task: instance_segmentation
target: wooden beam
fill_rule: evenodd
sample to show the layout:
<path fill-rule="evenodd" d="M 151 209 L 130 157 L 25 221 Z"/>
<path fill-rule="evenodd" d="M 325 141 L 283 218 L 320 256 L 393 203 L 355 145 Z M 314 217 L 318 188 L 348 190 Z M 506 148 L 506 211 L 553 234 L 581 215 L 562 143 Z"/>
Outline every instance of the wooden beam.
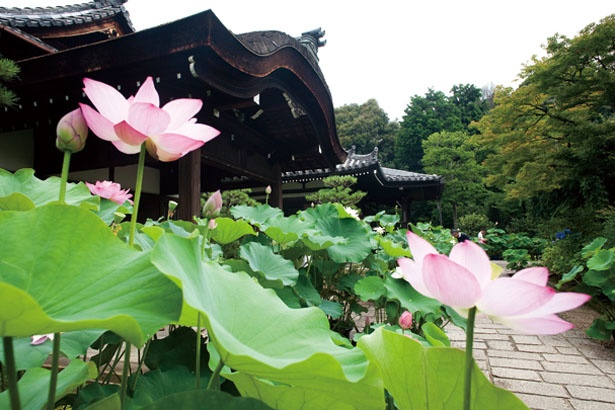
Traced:
<path fill-rule="evenodd" d="M 280 172 L 275 172 L 275 164 L 268 160 L 263 154 L 245 149 L 244 144 L 237 144 L 232 135 L 224 134 L 205 144 L 201 150 L 201 154 L 204 160 L 209 164 L 221 169 L 234 173 L 235 175 L 244 176 L 254 180 L 260 181 L 264 184 L 272 184 L 280 179 Z"/>

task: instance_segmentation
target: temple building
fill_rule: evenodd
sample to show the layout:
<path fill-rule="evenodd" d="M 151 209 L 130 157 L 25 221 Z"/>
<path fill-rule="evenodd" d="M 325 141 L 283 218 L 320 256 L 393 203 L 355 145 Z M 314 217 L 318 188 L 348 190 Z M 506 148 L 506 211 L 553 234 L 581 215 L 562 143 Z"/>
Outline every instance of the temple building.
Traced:
<path fill-rule="evenodd" d="M 318 62 L 318 48 L 324 45 L 324 32 L 318 28 L 295 37 L 275 30 L 236 34 L 226 28 L 211 10 L 145 30 L 135 31 L 124 3 L 128 0 L 97 0 L 81 4 L 53 7 L 0 8 L 0 54 L 17 62 L 21 70 L 18 81 L 8 84 L 19 98 L 17 107 L 0 109 L 0 167 L 12 171 L 22 168 L 34 168 L 39 178 L 59 174 L 63 156 L 55 147 L 55 127 L 62 116 L 77 107 L 79 102 L 90 103 L 82 91 L 84 76 L 116 87 L 125 96 L 133 95 L 147 77 L 152 76 L 163 103 L 178 98 L 199 98 L 205 102 L 196 119 L 221 130 L 220 136 L 175 162 L 159 162 L 147 157 L 144 183 L 143 216 L 163 216 L 169 197 L 179 198 L 178 218 L 189 219 L 199 214 L 201 192 L 252 187 L 256 192 L 269 184 L 273 189 L 270 204 L 285 209 L 287 200 L 296 202 L 298 185 L 307 189 L 308 183 L 333 173 L 364 172 L 371 177 L 360 179 L 371 200 L 408 201 L 440 198 L 443 182 L 439 177 L 404 172 L 380 167 L 375 156 L 362 158 L 344 150 L 337 136 L 331 94 Z M 84 150 L 72 157 L 70 180 L 113 180 L 125 187 L 133 188 L 138 156 L 122 154 L 109 143 L 90 135 Z"/>

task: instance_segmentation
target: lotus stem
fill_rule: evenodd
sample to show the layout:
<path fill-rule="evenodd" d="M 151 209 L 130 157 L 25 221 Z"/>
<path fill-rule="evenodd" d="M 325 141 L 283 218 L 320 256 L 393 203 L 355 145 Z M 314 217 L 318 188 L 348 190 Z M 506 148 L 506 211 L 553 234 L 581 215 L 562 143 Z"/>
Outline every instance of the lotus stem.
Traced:
<path fill-rule="evenodd" d="M 64 151 L 63 163 L 61 173 L 60 191 L 59 196 L 59 201 L 63 203 L 65 202 L 66 191 L 66 187 L 68 178 L 68 174 L 70 163 L 71 156 L 71 152 L 67 150 L 68 151 Z"/>
<path fill-rule="evenodd" d="M 136 184 L 134 197 L 133 212 L 131 218 L 129 232 L 129 245 L 133 246 L 139 207 L 143 179 L 145 159 L 146 153 L 146 147 L 144 143 L 141 146 L 138 163 Z"/>
<path fill-rule="evenodd" d="M 57 384 L 58 374 L 59 361 L 60 349 L 61 333 L 58 332 L 54 334 L 53 342 L 53 346 L 51 368 L 50 382 L 47 405 L 47 410 L 54 410 L 55 406 L 55 396 Z"/>
<path fill-rule="evenodd" d="M 197 312 L 197 316 L 196 339 L 196 359 L 195 366 L 196 386 L 196 390 L 200 390 L 201 386 L 200 380 L 201 378 L 201 337 L 200 316 L 201 316 L 200 312 Z"/>
<path fill-rule="evenodd" d="M 132 345 L 127 341 L 125 341 L 124 363 L 122 371 L 121 389 L 120 396 L 121 405 L 121 409 L 125 409 L 125 401 L 127 393 L 129 371 L 131 363 L 130 361 L 131 351 Z"/>
<path fill-rule="evenodd" d="M 148 352 L 150 344 L 152 339 L 150 337 L 146 343 L 142 354 L 139 360 L 138 367 L 138 369 L 135 375 L 134 380 L 132 384 L 132 391 L 136 390 L 137 383 L 143 364 Z"/>
<path fill-rule="evenodd" d="M 215 390 L 219 390 L 219 384 L 218 382 L 220 373 L 224 366 L 224 362 L 220 359 L 209 381 L 207 388 L 208 391 Z"/>
<path fill-rule="evenodd" d="M 21 408 L 18 388 L 17 383 L 17 376 L 13 345 L 13 338 L 4 336 L 3 339 L 3 344 L 5 357 L 5 361 L 9 394 L 10 400 L 11 410 L 20 410 Z"/>
<path fill-rule="evenodd" d="M 467 322 L 466 339 L 466 348 L 464 376 L 464 395 L 463 410 L 470 410 L 471 406 L 471 383 L 473 364 L 473 347 L 474 331 L 476 312 L 477 311 L 476 307 L 472 307 L 469 311 Z"/>

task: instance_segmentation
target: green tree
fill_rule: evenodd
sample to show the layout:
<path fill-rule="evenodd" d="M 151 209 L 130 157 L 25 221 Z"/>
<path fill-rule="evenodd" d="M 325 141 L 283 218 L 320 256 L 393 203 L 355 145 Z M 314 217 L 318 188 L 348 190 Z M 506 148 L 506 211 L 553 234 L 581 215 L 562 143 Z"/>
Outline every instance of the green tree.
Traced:
<path fill-rule="evenodd" d="M 365 197 L 366 193 L 362 191 L 358 191 L 352 192 L 351 186 L 357 184 L 357 178 L 349 175 L 345 175 L 341 176 L 330 176 L 323 179 L 323 184 L 327 187 L 311 194 L 306 195 L 306 199 L 315 203 L 339 203 L 345 206 L 356 208 L 356 205 Z"/>
<path fill-rule="evenodd" d="M 471 84 L 461 84 L 452 86 L 450 101 L 458 108 L 461 124 L 472 133 L 476 132 L 474 128 L 469 128 L 470 124 L 481 119 L 484 114 L 490 109 L 490 102 L 488 99 L 488 95 L 484 98 L 482 90 Z"/>
<path fill-rule="evenodd" d="M 443 92 L 430 89 L 423 97 L 416 95 L 412 97 L 403 117 L 395 142 L 395 163 L 398 168 L 422 173 L 423 169 L 421 161 L 423 157 L 423 151 L 422 142 L 431 134 L 443 131 L 460 131 L 465 128 L 461 121 L 459 109 Z"/>
<path fill-rule="evenodd" d="M 348 150 L 354 145 L 358 154 L 366 154 L 373 151 L 374 147 L 378 147 L 379 159 L 383 165 L 393 165 L 394 155 L 394 146 L 395 134 L 398 128 L 397 122 L 390 122 L 386 112 L 380 107 L 375 99 L 371 99 L 362 105 L 354 104 L 344 105 L 335 109 L 335 116 L 338 136 L 343 147 Z"/>
<path fill-rule="evenodd" d="M 14 92 L 8 88 L 5 84 L 16 79 L 20 71 L 19 66 L 11 60 L 6 58 L 0 57 L 0 106 L 12 107 L 17 103 L 18 98 Z"/>
<path fill-rule="evenodd" d="M 484 169 L 476 162 L 476 144 L 470 141 L 468 134 L 462 131 L 433 133 L 423 143 L 424 156 L 423 161 L 426 172 L 443 176 L 446 183 L 444 189 L 441 202 L 452 210 L 452 226 L 458 227 L 458 213 L 469 214 L 473 212 L 484 213 L 488 194 L 483 182 Z"/>
<path fill-rule="evenodd" d="M 557 34 L 547 40 L 546 57 L 536 58 L 519 74 L 524 83 L 516 90 L 501 88 L 496 90 L 494 99 L 496 106 L 477 124 L 481 134 L 475 139 L 491 151 L 484 164 L 489 170 L 488 183 L 504 191 L 508 200 L 522 202 L 525 210 L 544 218 L 567 214 L 576 208 L 602 209 L 615 200 L 615 14 L 605 18 L 598 24 L 590 24 L 573 39 Z"/>

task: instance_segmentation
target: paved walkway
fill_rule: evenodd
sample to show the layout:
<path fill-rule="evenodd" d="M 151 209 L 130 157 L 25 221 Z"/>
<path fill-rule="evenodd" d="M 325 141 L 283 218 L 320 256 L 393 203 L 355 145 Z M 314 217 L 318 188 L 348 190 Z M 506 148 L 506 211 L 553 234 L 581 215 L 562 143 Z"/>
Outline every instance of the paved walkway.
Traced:
<path fill-rule="evenodd" d="M 615 410 L 615 352 L 612 346 L 593 340 L 586 336 L 583 329 L 573 329 L 562 334 L 553 336 L 535 336 L 521 335 L 483 316 L 477 316 L 475 329 L 474 356 L 479 366 L 494 384 L 513 392 L 533 410 Z M 453 346 L 465 348 L 465 333 L 460 329 L 450 325 L 447 330 Z"/>

